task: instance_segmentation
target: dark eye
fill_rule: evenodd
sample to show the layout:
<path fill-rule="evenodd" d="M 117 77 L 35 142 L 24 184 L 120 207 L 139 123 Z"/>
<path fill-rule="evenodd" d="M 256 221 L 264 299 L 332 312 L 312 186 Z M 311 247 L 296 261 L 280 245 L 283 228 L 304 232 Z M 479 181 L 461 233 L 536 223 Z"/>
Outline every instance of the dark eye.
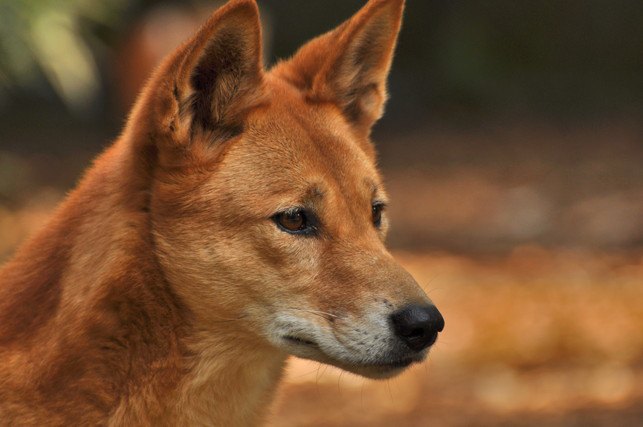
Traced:
<path fill-rule="evenodd" d="M 373 223 L 376 227 L 380 227 L 381 226 L 382 214 L 383 211 L 385 206 L 382 202 L 376 202 L 372 204 L 372 219 Z"/>
<path fill-rule="evenodd" d="M 310 230 L 307 214 L 301 209 L 294 209 L 276 214 L 273 218 L 279 227 L 286 232 L 298 234 L 301 233 L 305 233 Z"/>

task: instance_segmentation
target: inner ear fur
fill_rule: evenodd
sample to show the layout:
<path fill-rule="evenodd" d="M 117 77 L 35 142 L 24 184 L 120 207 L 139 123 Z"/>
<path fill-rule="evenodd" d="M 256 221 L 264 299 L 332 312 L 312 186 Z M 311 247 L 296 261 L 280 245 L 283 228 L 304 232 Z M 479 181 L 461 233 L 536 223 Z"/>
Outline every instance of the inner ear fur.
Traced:
<path fill-rule="evenodd" d="M 335 29 L 307 43 L 288 61 L 277 65 L 274 72 L 304 90 L 311 101 L 335 103 L 343 112 L 347 120 L 359 130 L 369 133 L 372 126 L 382 115 L 387 96 L 386 83 L 401 23 L 404 4 L 404 0 L 371 0 L 353 17 Z"/>
<path fill-rule="evenodd" d="M 181 47 L 160 69 L 153 82 L 148 87 L 152 100 L 157 131 L 171 137 L 173 144 L 188 144 L 197 132 L 206 133 L 214 139 L 227 139 L 241 132 L 245 114 L 262 102 L 263 75 L 261 31 L 258 9 L 254 0 L 233 0 L 215 12 L 206 22 L 195 36 Z"/>

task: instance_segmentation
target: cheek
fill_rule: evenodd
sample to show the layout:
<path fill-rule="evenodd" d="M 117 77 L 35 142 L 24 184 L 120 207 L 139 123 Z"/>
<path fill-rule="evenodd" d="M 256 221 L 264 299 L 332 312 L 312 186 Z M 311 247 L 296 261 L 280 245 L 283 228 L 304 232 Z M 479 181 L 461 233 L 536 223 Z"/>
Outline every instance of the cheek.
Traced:
<path fill-rule="evenodd" d="M 273 294 L 280 291 L 295 293 L 308 289 L 319 274 L 319 250 L 314 239 L 290 235 L 280 230 L 269 220 L 265 220 L 260 223 L 244 227 L 226 228 L 225 237 L 218 238 L 212 249 L 213 258 L 211 268 L 219 274 L 224 275 L 231 286 L 240 287 L 252 293 L 263 295 L 270 299 Z"/>

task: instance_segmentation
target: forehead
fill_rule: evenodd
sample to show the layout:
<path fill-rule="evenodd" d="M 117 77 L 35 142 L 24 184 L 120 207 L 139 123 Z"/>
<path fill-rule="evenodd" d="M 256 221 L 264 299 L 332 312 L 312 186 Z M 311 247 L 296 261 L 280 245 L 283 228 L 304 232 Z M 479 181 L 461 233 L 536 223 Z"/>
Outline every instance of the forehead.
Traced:
<path fill-rule="evenodd" d="M 229 153 L 230 166 L 246 176 L 256 188 L 261 188 L 265 195 L 280 194 L 300 195 L 302 191 L 323 192 L 336 190 L 354 195 L 358 193 L 370 197 L 380 186 L 380 178 L 375 165 L 374 153 L 368 141 L 361 141 L 355 136 L 337 108 L 327 104 L 311 104 L 306 101 L 302 93 L 284 83 L 271 81 L 268 88 L 271 94 L 269 103 L 266 107 L 252 113 L 248 119 L 247 127 L 243 137 Z"/>

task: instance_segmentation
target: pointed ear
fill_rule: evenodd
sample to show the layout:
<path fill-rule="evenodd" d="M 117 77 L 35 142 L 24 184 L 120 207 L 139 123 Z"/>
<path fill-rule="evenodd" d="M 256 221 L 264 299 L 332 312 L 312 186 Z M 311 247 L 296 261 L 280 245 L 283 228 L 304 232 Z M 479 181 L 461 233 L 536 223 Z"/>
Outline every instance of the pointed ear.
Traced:
<path fill-rule="evenodd" d="M 333 102 L 341 108 L 346 118 L 357 130 L 368 134 L 373 124 L 381 117 L 387 96 L 386 83 L 401 23 L 404 0 L 370 0 L 357 14 L 336 29 L 317 38 L 304 45 L 290 60 L 277 66 L 274 71 L 308 93 L 309 99 L 324 102 Z"/>
<path fill-rule="evenodd" d="M 180 48 L 160 68 L 147 88 L 147 94 L 151 101 L 151 107 L 155 130 L 162 136 L 169 137 L 174 145 L 187 146 L 196 133 L 201 132 L 213 139 L 227 139 L 241 132 L 245 113 L 262 102 L 263 69 L 261 46 L 261 30 L 257 5 L 254 0 L 232 0 L 213 14 L 194 37 Z"/>

